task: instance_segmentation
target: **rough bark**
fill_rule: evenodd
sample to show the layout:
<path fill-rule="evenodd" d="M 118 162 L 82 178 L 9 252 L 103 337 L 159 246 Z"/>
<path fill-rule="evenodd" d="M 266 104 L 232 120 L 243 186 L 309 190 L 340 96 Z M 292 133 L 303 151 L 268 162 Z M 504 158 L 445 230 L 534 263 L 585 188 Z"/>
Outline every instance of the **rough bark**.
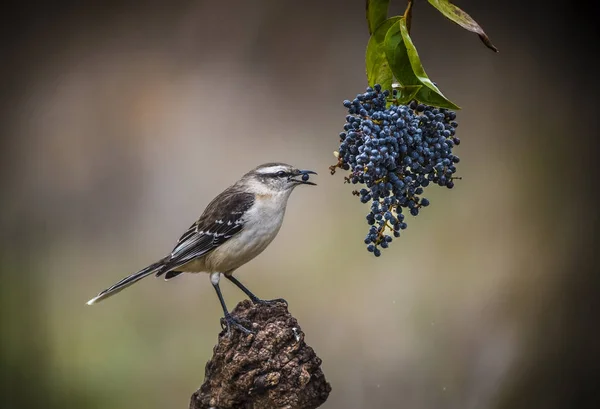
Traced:
<path fill-rule="evenodd" d="M 256 333 L 247 335 L 232 328 L 231 338 L 224 329 L 219 335 L 218 342 L 213 351 L 213 357 L 206 365 L 204 383 L 192 396 L 189 408 L 194 409 L 284 409 L 306 409 L 317 408 L 325 402 L 331 390 L 320 367 L 322 362 L 311 347 L 304 342 L 304 335 L 296 319 L 289 313 L 286 305 L 280 302 L 269 305 L 263 304 L 254 304 L 246 300 L 238 304 L 232 313 L 246 328 L 250 328 Z"/>

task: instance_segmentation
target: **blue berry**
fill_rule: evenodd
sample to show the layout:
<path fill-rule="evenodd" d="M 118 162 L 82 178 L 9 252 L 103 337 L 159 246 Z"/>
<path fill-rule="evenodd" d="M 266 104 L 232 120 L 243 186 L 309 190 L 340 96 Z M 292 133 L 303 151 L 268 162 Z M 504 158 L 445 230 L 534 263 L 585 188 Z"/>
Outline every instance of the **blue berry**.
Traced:
<path fill-rule="evenodd" d="M 456 134 L 456 114 L 452 111 L 412 101 L 408 105 L 388 104 L 389 91 L 376 84 L 351 100 L 344 100 L 343 105 L 348 110 L 343 132 L 339 134 L 339 163 L 332 169 L 339 168 L 349 171 L 347 182 L 364 185 L 357 193 L 361 202 L 366 203 L 371 202 L 370 211 L 365 218 L 370 229 L 364 240 L 368 250 L 378 257 L 394 238 L 400 237 L 400 232 L 408 227 L 402 210 L 416 217 L 423 208 L 429 206 L 429 200 L 421 197 L 427 187 L 435 185 L 453 188 L 459 158 L 453 152 L 453 148 L 461 143 Z M 390 229 L 390 235 L 385 234 L 385 229 Z M 393 90 L 392 95 L 397 96 L 397 91 Z"/>

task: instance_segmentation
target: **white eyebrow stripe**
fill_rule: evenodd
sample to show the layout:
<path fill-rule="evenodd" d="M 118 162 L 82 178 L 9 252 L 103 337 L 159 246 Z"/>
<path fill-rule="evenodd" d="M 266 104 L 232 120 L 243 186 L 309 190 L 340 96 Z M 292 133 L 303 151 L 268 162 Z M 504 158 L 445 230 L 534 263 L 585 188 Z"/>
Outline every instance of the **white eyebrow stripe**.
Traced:
<path fill-rule="evenodd" d="M 257 173 L 262 174 L 271 174 L 275 173 L 279 171 L 288 171 L 289 169 L 290 168 L 280 165 L 275 165 L 277 166 L 272 166 L 264 168 L 257 170 Z"/>

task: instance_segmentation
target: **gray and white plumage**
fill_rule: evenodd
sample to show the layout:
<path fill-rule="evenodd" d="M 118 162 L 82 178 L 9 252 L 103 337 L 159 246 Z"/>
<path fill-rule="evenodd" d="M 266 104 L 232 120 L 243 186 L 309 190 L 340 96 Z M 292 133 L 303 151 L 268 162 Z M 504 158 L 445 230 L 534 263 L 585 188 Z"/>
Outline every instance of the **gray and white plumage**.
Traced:
<path fill-rule="evenodd" d="M 143 278 L 153 274 L 170 279 L 184 272 L 193 273 L 205 272 L 210 274 L 213 285 L 218 284 L 220 274 L 231 275 L 237 269 L 260 254 L 272 241 L 278 233 L 282 224 L 288 199 L 294 188 L 301 184 L 315 185 L 296 177 L 315 172 L 297 169 L 285 163 L 268 163 L 259 166 L 247 173 L 239 180 L 214 198 L 208 205 L 200 217 L 179 239 L 170 254 L 140 271 L 125 278 L 100 293 L 88 302 L 89 306 L 117 293 Z"/>

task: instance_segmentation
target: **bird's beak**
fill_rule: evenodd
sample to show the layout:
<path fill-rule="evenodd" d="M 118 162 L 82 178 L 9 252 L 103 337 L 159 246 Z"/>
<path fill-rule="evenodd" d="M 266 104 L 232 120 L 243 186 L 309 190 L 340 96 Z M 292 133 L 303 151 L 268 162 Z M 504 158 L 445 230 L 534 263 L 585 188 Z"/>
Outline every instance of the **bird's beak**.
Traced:
<path fill-rule="evenodd" d="M 316 183 L 311 182 L 307 180 L 303 180 L 302 177 L 306 178 L 308 175 L 312 174 L 317 175 L 317 173 L 313 171 L 309 170 L 298 170 L 298 174 L 295 176 L 299 176 L 302 178 L 298 179 L 292 179 L 299 184 L 314 185 L 316 185 Z"/>

